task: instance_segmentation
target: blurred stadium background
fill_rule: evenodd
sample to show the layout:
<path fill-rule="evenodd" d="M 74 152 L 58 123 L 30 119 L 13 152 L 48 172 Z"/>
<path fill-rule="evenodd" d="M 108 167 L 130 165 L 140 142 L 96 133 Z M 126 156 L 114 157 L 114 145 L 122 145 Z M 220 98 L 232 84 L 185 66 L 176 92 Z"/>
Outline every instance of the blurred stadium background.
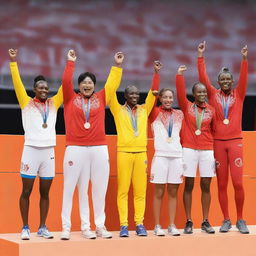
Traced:
<path fill-rule="evenodd" d="M 70 1 L 46 0 L 13 0 L 5 1 L 1 0 L 0 17 L 0 133 L 13 134 L 23 134 L 20 110 L 14 93 L 9 68 L 8 48 L 15 48 L 19 49 L 18 58 L 18 64 L 23 82 L 29 94 L 33 95 L 32 88 L 34 76 L 42 74 L 48 79 L 51 92 L 55 93 L 60 83 L 66 60 L 67 51 L 72 48 L 76 50 L 78 56 L 74 78 L 74 85 L 77 86 L 77 78 L 80 73 L 86 71 L 95 72 L 97 79 L 96 91 L 103 87 L 113 60 L 114 52 L 121 51 L 125 52 L 124 73 L 118 95 L 120 102 L 124 102 L 122 92 L 127 85 L 132 83 L 138 86 L 142 93 L 141 100 L 143 101 L 150 86 L 153 69 L 153 60 L 160 59 L 164 66 L 161 72 L 161 88 L 168 86 L 174 88 L 175 75 L 179 65 L 184 64 L 189 68 L 186 73 L 187 93 L 191 93 L 191 85 L 198 80 L 196 65 L 197 46 L 203 39 L 207 41 L 206 61 L 208 73 L 212 82 L 216 84 L 217 75 L 221 67 L 229 66 L 234 75 L 235 81 L 238 81 L 239 70 L 241 58 L 240 50 L 247 43 L 249 50 L 249 84 L 247 96 L 244 103 L 243 130 L 255 130 L 256 90 L 256 1 L 250 0 L 187 0 L 160 0 L 156 1 L 136 0 L 123 1 L 119 0 Z M 106 109 L 106 133 L 115 134 L 115 127 L 109 109 Z M 57 133 L 64 134 L 63 109 L 58 113 L 57 128 Z"/>

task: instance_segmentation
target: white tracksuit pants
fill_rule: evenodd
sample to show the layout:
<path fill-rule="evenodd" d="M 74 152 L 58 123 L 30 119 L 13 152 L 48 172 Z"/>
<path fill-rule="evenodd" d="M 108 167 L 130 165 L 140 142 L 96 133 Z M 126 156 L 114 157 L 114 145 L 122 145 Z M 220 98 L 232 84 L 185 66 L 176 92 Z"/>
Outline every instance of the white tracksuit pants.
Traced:
<path fill-rule="evenodd" d="M 90 221 L 88 195 L 88 186 L 89 180 L 91 180 L 92 186 L 92 197 L 94 212 L 95 225 L 98 227 L 104 226 L 105 220 L 105 197 L 107 189 L 109 177 L 109 160 L 108 149 L 106 145 L 99 146 L 67 146 L 64 158 L 64 186 L 62 212 L 62 225 L 63 229 L 71 230 L 71 215 L 73 195 L 76 185 L 78 186 L 79 200 L 79 206 L 81 222 L 81 230 L 90 229 Z"/>

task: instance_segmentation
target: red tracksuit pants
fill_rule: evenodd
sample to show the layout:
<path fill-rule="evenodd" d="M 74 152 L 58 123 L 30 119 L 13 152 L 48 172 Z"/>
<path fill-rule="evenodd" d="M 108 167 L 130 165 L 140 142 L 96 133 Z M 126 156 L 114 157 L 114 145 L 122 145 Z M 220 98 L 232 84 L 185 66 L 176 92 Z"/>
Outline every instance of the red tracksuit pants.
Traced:
<path fill-rule="evenodd" d="M 243 148 L 242 139 L 234 139 L 232 140 L 228 140 L 224 141 L 218 140 L 214 140 L 214 153 L 216 161 L 216 169 L 218 185 L 218 193 L 219 201 L 224 218 L 225 219 L 230 219 L 229 215 L 228 204 L 227 185 L 228 187 L 229 170 L 231 177 L 235 193 L 235 200 L 237 212 L 237 220 L 243 219 L 242 218 L 244 200 L 243 177 Z"/>

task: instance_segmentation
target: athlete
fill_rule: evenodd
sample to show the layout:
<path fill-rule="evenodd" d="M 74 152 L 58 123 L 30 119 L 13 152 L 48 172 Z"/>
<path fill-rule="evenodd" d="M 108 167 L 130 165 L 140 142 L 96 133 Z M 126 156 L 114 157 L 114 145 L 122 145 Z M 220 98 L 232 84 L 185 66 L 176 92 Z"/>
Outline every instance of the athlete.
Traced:
<path fill-rule="evenodd" d="M 154 64 L 155 73 L 153 79 L 152 87 L 147 96 L 145 104 L 141 105 L 138 104 L 139 98 L 139 91 L 136 86 L 132 85 L 126 87 L 124 94 L 126 102 L 123 106 L 118 103 L 116 93 L 112 98 L 109 105 L 115 121 L 118 139 L 117 144 L 117 168 L 118 190 L 117 201 L 121 228 L 120 231 L 120 237 L 128 237 L 128 194 L 131 181 L 133 185 L 134 204 L 135 212 L 134 218 L 136 225 L 136 233 L 140 236 L 147 236 L 147 232 L 143 224 L 145 207 L 147 176 L 146 169 L 147 171 L 147 127 L 148 117 L 154 105 L 155 101 L 154 91 L 158 90 L 159 82 L 159 75 L 158 73 L 162 66 L 162 64 L 157 60 Z"/>
<path fill-rule="evenodd" d="M 214 139 L 214 151 L 217 169 L 218 193 L 219 200 L 224 219 L 219 231 L 222 232 L 228 232 L 231 227 L 231 223 L 228 208 L 228 200 L 227 189 L 229 174 L 229 170 L 231 176 L 235 194 L 235 200 L 237 212 L 237 219 L 236 226 L 242 234 L 248 234 L 249 232 L 246 223 L 243 219 L 244 189 L 243 186 L 243 155 L 242 132 L 242 127 L 241 129 L 243 103 L 246 93 L 248 74 L 248 67 L 247 56 L 248 52 L 247 45 L 241 49 L 242 60 L 240 72 L 240 76 L 237 87 L 233 88 L 234 81 L 232 73 L 230 72 L 228 68 L 222 68 L 218 76 L 218 83 L 221 89 L 216 89 L 211 83 L 207 74 L 203 55 L 205 51 L 206 45 L 205 41 L 199 44 L 198 49 L 198 64 L 199 80 L 206 85 L 209 98 L 209 103 L 215 108 L 216 112 Z"/>
<path fill-rule="evenodd" d="M 55 164 L 54 147 L 56 144 L 56 135 L 55 128 L 57 111 L 63 101 L 62 87 L 59 89 L 57 94 L 53 98 L 48 98 L 49 87 L 47 82 L 43 76 L 37 76 L 34 80 L 34 89 L 35 97 L 33 98 L 28 96 L 21 80 L 16 60 L 18 50 L 9 49 L 10 63 L 10 68 L 15 91 L 22 113 L 22 118 L 23 128 L 25 132 L 25 140 L 21 162 L 21 167 L 20 172 L 22 180 L 22 192 L 20 198 L 20 209 L 23 225 L 21 236 L 22 240 L 30 240 L 30 230 L 28 224 L 29 200 L 33 187 L 36 176 L 38 175 L 40 179 L 40 223 L 37 235 L 46 238 L 53 238 L 53 236 L 48 230 L 45 224 L 49 207 L 49 193 L 53 178 L 55 175 Z"/>
<path fill-rule="evenodd" d="M 183 73 L 187 68 L 183 65 L 179 67 L 176 77 L 176 86 L 178 102 L 180 107 L 184 114 L 184 120 L 181 139 L 182 137 L 183 154 L 184 168 L 185 184 L 183 196 L 184 205 L 187 219 L 186 225 L 184 229 L 184 234 L 189 234 L 193 233 L 193 224 L 191 216 L 192 192 L 194 185 L 194 177 L 196 177 L 197 167 L 199 167 L 200 177 L 200 185 L 202 193 L 201 196 L 203 219 L 201 226 L 202 231 L 212 234 L 216 232 L 211 226 L 208 220 L 208 215 L 211 201 L 210 186 L 212 177 L 215 176 L 215 163 L 213 151 L 213 139 L 212 132 L 213 128 L 212 125 L 215 112 L 213 107 L 206 103 L 207 93 L 205 86 L 203 84 L 199 83 L 194 84 L 192 91 L 195 101 L 193 103 L 187 100 L 186 95 L 185 83 Z"/>
<path fill-rule="evenodd" d="M 73 89 L 73 78 L 74 66 L 76 59 L 76 55 L 74 50 L 69 50 L 67 57 L 67 62 L 63 77 L 64 112 L 66 132 L 66 149 L 64 159 L 64 186 L 62 212 L 62 224 L 63 230 L 61 236 L 62 240 L 70 240 L 71 218 L 71 214 L 73 194 L 76 186 L 78 187 L 82 235 L 86 238 L 91 239 L 95 239 L 96 237 L 111 238 L 112 234 L 108 232 L 105 226 L 105 197 L 107 189 L 109 177 L 109 158 L 106 138 L 105 133 L 105 107 L 110 101 L 112 91 L 116 91 L 121 81 L 122 71 L 121 67 L 124 57 L 123 53 L 119 52 L 114 56 L 116 66 L 112 67 L 108 78 L 104 88 L 98 92 L 95 92 L 96 79 L 95 75 L 89 72 L 82 73 L 78 78 L 79 93 L 75 93 Z M 90 180 L 92 187 L 92 197 L 96 229 L 96 233 L 90 229 L 90 223 L 88 195 L 88 186 Z"/>
<path fill-rule="evenodd" d="M 182 148 L 180 141 L 180 132 L 184 116 L 181 110 L 172 109 L 174 98 L 174 92 L 170 89 L 166 88 L 161 90 L 160 89 L 159 98 L 161 105 L 158 107 L 155 105 L 148 119 L 152 122 L 151 126 L 154 137 L 154 141 L 155 153 L 152 161 L 151 172 L 151 183 L 155 183 L 154 201 L 153 205 L 154 209 L 155 225 L 154 234 L 158 236 L 164 236 L 165 234 L 160 224 L 160 212 L 165 189 L 167 186 L 168 196 L 168 203 L 170 222 L 168 229 L 168 234 L 175 236 L 179 236 L 180 234 L 174 223 L 176 212 L 177 193 L 179 186 L 182 182 L 183 173 Z"/>

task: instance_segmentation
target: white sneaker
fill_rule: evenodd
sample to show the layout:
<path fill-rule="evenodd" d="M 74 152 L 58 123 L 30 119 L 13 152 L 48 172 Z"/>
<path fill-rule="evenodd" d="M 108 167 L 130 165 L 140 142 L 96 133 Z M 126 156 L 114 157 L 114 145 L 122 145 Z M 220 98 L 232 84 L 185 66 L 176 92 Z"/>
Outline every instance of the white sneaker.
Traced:
<path fill-rule="evenodd" d="M 70 231 L 66 229 L 64 229 L 61 234 L 61 235 L 60 239 L 63 240 L 69 240 L 70 238 Z"/>
<path fill-rule="evenodd" d="M 96 235 L 95 232 L 94 232 L 89 229 L 85 229 L 87 230 L 82 230 L 82 236 L 83 236 L 88 239 L 96 239 Z"/>
<path fill-rule="evenodd" d="M 47 239 L 52 239 L 54 237 L 52 233 L 50 232 L 49 231 L 45 225 L 41 227 L 40 227 L 37 233 L 37 236 L 46 238 Z"/>
<path fill-rule="evenodd" d="M 96 229 L 96 233 L 97 237 L 108 238 L 112 238 L 112 236 L 111 232 L 107 231 L 106 227 L 104 226 L 100 228 L 97 227 Z"/>
<path fill-rule="evenodd" d="M 30 240 L 30 230 L 27 224 L 26 226 L 25 226 L 22 228 L 21 237 L 22 240 Z"/>
<path fill-rule="evenodd" d="M 154 234 L 157 236 L 165 236 L 165 233 L 161 226 L 162 225 L 156 225 L 154 229 Z"/>
<path fill-rule="evenodd" d="M 172 235 L 173 236 L 180 236 L 180 231 L 176 228 L 175 224 L 171 224 L 170 226 L 169 224 L 168 230 L 168 234 Z"/>

